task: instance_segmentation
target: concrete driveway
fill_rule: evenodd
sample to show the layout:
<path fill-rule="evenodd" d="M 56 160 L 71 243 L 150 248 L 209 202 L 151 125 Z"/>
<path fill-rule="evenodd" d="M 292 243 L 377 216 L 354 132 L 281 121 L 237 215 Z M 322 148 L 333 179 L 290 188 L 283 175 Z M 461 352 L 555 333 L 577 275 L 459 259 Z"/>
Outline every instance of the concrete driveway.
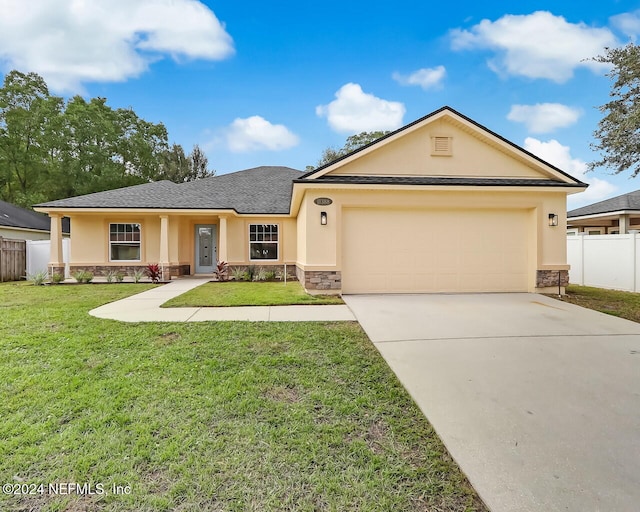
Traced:
<path fill-rule="evenodd" d="M 495 512 L 558 511 L 636 511 L 640 509 L 640 325 L 535 294 L 473 294 L 465 295 L 359 295 L 344 297 L 365 331 L 423 411 L 486 504 Z"/>

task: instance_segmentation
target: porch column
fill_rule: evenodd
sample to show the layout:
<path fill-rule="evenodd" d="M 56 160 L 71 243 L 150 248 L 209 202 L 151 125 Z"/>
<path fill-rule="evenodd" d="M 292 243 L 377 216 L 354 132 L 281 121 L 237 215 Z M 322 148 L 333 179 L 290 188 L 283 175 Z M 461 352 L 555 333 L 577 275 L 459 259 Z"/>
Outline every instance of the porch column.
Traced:
<path fill-rule="evenodd" d="M 159 263 L 162 273 L 162 280 L 170 280 L 169 253 L 169 219 L 167 215 L 160 215 L 160 240 Z"/>
<path fill-rule="evenodd" d="M 630 223 L 629 215 L 627 214 L 621 214 L 619 217 L 619 234 L 628 234 Z"/>
<path fill-rule="evenodd" d="M 65 268 L 64 267 L 62 239 L 62 216 L 58 214 L 49 214 L 50 218 L 50 249 L 49 270 L 50 276 L 56 273 L 64 275 Z"/>
<path fill-rule="evenodd" d="M 227 237 L 227 217 L 221 216 L 219 219 L 219 237 L 218 256 L 218 260 L 221 261 L 228 262 Z"/>

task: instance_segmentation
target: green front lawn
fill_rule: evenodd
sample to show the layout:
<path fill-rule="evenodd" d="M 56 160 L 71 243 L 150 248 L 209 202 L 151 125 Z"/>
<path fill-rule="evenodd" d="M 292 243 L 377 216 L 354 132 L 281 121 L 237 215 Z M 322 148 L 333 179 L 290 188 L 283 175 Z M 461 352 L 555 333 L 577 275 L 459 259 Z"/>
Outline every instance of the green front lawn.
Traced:
<path fill-rule="evenodd" d="M 198 307 L 251 306 L 304 305 L 343 304 L 342 298 L 335 296 L 313 296 L 306 293 L 298 281 L 280 282 L 231 282 L 210 282 L 196 288 L 163 304 L 162 307 Z"/>
<path fill-rule="evenodd" d="M 569 285 L 566 289 L 566 295 L 559 299 L 581 306 L 637 322 L 640 322 L 640 294 L 636 293 L 613 290 L 574 285 Z"/>
<path fill-rule="evenodd" d="M 0 484 L 23 484 L 36 495 L 0 495 L 0 510 L 75 511 L 241 511 L 302 510 L 457 511 L 486 510 L 421 413 L 356 323 L 266 323 L 228 322 L 127 324 L 90 317 L 86 312 L 97 305 L 143 291 L 145 285 L 36 286 L 1 284 L 0 295 Z M 79 495 L 39 493 L 38 485 L 70 483 L 103 488 L 105 494 Z M 129 494 L 112 494 L 112 485 L 118 486 Z"/>

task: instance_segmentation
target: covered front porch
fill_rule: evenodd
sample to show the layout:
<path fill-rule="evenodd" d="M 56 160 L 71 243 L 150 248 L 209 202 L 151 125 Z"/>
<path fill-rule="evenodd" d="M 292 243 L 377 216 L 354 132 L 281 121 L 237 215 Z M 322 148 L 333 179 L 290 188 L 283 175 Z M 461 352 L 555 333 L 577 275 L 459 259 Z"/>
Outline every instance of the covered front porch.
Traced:
<path fill-rule="evenodd" d="M 50 273 L 61 273 L 63 268 L 61 220 L 63 216 L 70 217 L 73 228 L 70 261 L 70 272 L 89 271 L 95 276 L 103 276 L 110 272 L 121 272 L 128 275 L 151 264 L 159 264 L 164 281 L 180 275 L 213 275 L 218 261 L 225 261 L 231 266 L 282 266 L 296 261 L 296 228 L 295 219 L 282 215 L 270 217 L 237 214 L 233 211 L 183 210 L 165 210 L 155 211 L 130 209 L 117 211 L 77 210 L 66 209 L 49 213 L 51 220 L 51 232 Z"/>

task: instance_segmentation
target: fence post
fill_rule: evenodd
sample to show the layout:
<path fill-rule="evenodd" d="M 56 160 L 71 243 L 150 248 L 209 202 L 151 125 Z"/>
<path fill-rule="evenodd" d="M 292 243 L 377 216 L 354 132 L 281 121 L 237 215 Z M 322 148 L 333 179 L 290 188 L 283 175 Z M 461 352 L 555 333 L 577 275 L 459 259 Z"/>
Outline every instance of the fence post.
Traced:
<path fill-rule="evenodd" d="M 637 292 L 636 278 L 637 274 L 637 262 L 636 258 L 637 254 L 636 244 L 636 240 L 638 232 L 636 231 L 630 231 L 629 233 L 631 237 L 632 248 L 631 252 L 632 256 L 632 277 L 633 281 L 632 286 L 632 291 Z"/>
<path fill-rule="evenodd" d="M 580 255 L 581 269 L 579 280 L 579 284 L 584 287 L 585 269 L 584 245 L 585 233 L 583 232 L 578 233 L 580 242 L 579 246 L 580 248 Z"/>

